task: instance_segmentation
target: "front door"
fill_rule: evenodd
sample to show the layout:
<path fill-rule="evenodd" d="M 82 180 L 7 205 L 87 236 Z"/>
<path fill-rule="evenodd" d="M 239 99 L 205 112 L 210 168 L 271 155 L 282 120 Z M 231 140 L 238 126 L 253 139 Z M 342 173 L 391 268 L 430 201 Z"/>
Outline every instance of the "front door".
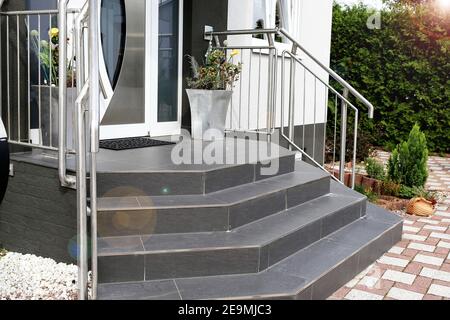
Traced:
<path fill-rule="evenodd" d="M 147 64 L 146 79 L 146 98 L 149 102 L 150 106 L 150 132 L 151 136 L 158 136 L 175 135 L 180 133 L 181 123 L 182 61 L 182 48 L 183 0 L 157 0 L 148 2 L 152 4 L 147 7 L 147 15 L 155 18 L 147 20 L 147 43 L 146 50 L 150 52 L 151 62 Z"/>
<path fill-rule="evenodd" d="M 102 114 L 101 139 L 106 139 L 143 136 L 155 136 L 179 134 L 181 125 L 181 54 L 181 32 L 182 0 L 103 0 L 100 13 L 102 46 L 100 71 L 102 84 Z"/>

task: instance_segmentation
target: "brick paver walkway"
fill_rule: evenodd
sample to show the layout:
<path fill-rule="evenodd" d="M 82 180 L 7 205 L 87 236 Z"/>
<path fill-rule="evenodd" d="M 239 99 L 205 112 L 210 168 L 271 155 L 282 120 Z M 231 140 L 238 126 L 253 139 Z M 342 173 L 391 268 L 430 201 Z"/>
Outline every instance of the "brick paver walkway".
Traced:
<path fill-rule="evenodd" d="M 430 177 L 426 187 L 432 190 L 446 192 L 447 198 L 441 201 L 434 216 L 429 218 L 406 216 L 404 223 L 403 240 L 374 264 L 334 294 L 330 299 L 363 300 L 426 300 L 430 299 L 437 300 L 450 300 L 450 198 L 448 197 L 450 189 L 450 158 L 430 157 L 429 165 L 430 171 Z M 389 157 L 387 153 L 379 152 L 378 157 L 385 161 Z"/>

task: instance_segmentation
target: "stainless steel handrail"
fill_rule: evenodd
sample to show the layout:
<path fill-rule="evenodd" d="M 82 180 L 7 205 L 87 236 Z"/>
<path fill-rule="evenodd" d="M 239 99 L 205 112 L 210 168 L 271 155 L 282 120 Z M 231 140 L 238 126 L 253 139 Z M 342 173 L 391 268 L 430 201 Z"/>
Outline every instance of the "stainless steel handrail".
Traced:
<path fill-rule="evenodd" d="M 340 76 L 333 70 L 325 65 L 307 50 L 296 40 L 284 29 L 282 28 L 277 31 L 291 41 L 295 46 L 301 50 L 312 60 L 324 70 L 337 81 L 362 103 L 370 110 L 368 116 L 371 120 L 374 115 L 374 106 L 361 94 L 352 86 Z"/>
<path fill-rule="evenodd" d="M 85 54 L 84 45 L 84 26 L 86 18 L 88 15 L 88 7 L 89 3 L 87 2 L 75 20 L 75 24 L 74 28 L 75 32 L 76 69 L 77 81 L 77 89 L 78 97 L 76 101 L 77 127 L 77 155 L 76 159 L 77 169 L 77 200 L 78 244 L 79 252 L 78 261 L 78 284 L 79 300 L 85 300 L 89 298 L 88 289 L 88 284 L 89 280 L 88 273 L 88 228 L 87 219 L 88 215 L 87 196 L 87 171 L 86 160 L 87 156 L 86 139 L 86 120 L 87 112 L 86 103 L 89 92 L 89 80 L 85 78 L 84 65 Z"/>
<path fill-rule="evenodd" d="M 232 98 L 230 111 L 229 115 L 230 123 L 226 130 L 228 132 L 244 131 L 248 133 L 262 134 L 267 135 L 269 139 L 275 132 L 277 87 L 277 73 L 278 67 L 277 63 L 278 51 L 273 36 L 277 33 L 277 29 L 260 29 L 256 30 L 235 30 L 220 32 L 205 31 L 204 38 L 210 42 L 210 48 L 228 51 L 237 50 L 241 51 L 241 57 L 240 61 L 244 66 L 247 62 L 249 78 L 245 77 L 246 82 L 245 89 L 243 85 L 244 79 L 244 72 L 241 73 L 239 81 L 237 97 Z M 251 113 L 252 99 L 251 91 L 252 83 L 251 79 L 252 69 L 252 62 L 254 59 L 253 55 L 259 55 L 259 73 L 261 73 L 263 51 L 266 51 L 263 55 L 268 57 L 267 66 L 267 90 L 261 90 L 262 84 L 261 78 L 258 79 L 257 101 L 258 111 L 256 117 L 256 129 L 250 129 L 252 116 Z M 223 43 L 223 46 L 218 36 L 249 35 L 257 35 L 260 34 L 267 34 L 267 44 L 261 45 L 231 45 Z M 260 114 L 260 99 L 263 92 L 267 92 L 267 106 L 265 124 L 261 124 Z M 247 129 L 242 126 L 243 111 L 246 107 L 243 101 L 246 101 L 247 107 Z M 249 52 L 247 59 L 244 59 L 245 55 L 244 51 Z M 234 118 L 237 118 L 237 125 L 232 123 Z M 237 104 L 235 109 L 234 101 Z M 245 94 L 245 99 L 242 94 Z M 230 58 L 234 61 L 233 57 Z"/>
<path fill-rule="evenodd" d="M 312 60 L 345 88 L 362 103 L 368 108 L 369 112 L 368 117 L 373 119 L 374 113 L 374 106 L 361 94 L 350 84 L 340 76 L 333 70 L 325 65 L 312 54 L 305 48 L 293 37 L 283 28 L 276 28 L 274 29 L 260 29 L 242 30 L 214 31 L 209 31 L 205 32 L 205 36 L 215 37 L 220 36 L 243 35 L 254 35 L 263 34 L 267 35 L 274 34 L 279 34 L 284 36 L 294 44 L 293 48 L 294 52 L 298 47 L 304 53 Z"/>
<path fill-rule="evenodd" d="M 49 15 L 58 14 L 59 10 L 57 9 L 55 10 L 30 10 L 12 11 L 0 12 L 0 15 L 10 16 L 23 15 L 31 15 L 29 16 L 36 15 Z M 68 9 L 65 11 L 69 14 L 74 13 L 78 13 L 81 11 L 78 9 Z"/>
<path fill-rule="evenodd" d="M 293 137 L 294 130 L 293 113 L 294 109 L 293 92 L 295 82 L 292 75 L 295 68 L 294 62 L 299 64 L 312 75 L 314 75 L 313 71 L 304 64 L 302 60 L 301 60 L 291 52 L 285 50 L 282 54 L 281 79 L 281 87 L 284 88 L 285 76 L 285 56 L 288 55 L 292 62 L 291 65 L 291 71 L 289 103 L 289 122 L 288 120 L 289 133 L 287 137 L 283 129 L 280 131 L 280 135 L 287 140 L 289 144 L 306 157 L 318 167 L 326 171 L 328 170 L 314 159 L 314 158 L 309 155 L 299 146 L 294 141 L 294 135 Z M 344 94 L 342 95 L 329 84 L 320 78 L 316 77 L 323 85 L 340 99 L 341 99 L 344 110 L 342 114 L 343 127 L 341 131 L 342 138 L 345 141 L 341 143 L 341 155 L 346 155 L 342 150 L 346 150 L 346 142 L 345 144 L 346 137 L 347 115 L 347 108 L 349 107 L 355 112 L 355 117 L 354 136 L 355 134 L 354 144 L 353 163 L 356 163 L 356 154 L 358 127 L 359 111 L 348 99 L 348 91 L 344 89 Z M 284 128 L 285 119 L 284 104 L 284 95 L 282 92 L 281 97 L 281 120 L 282 128 Z M 341 165 L 340 177 L 339 179 L 332 174 L 332 178 L 338 182 L 344 181 L 344 168 L 341 166 L 345 164 L 341 156 Z M 355 184 L 356 166 L 353 166 L 352 179 L 352 188 Z"/>
<path fill-rule="evenodd" d="M 83 88 L 79 93 L 77 101 L 77 170 L 78 186 L 77 190 L 79 231 L 80 235 L 78 241 L 80 254 L 79 261 L 79 299 L 84 300 L 89 298 L 87 289 L 89 280 L 88 273 L 88 257 L 89 245 L 87 239 L 88 228 L 87 223 L 88 212 L 90 216 L 91 287 L 90 299 L 96 299 L 98 278 L 97 273 L 97 176 L 97 153 L 99 152 L 100 100 L 99 53 L 99 23 L 98 19 L 99 5 L 98 0 L 89 0 L 83 8 L 80 15 L 76 20 L 76 49 L 78 57 L 77 62 L 77 73 L 80 83 L 84 83 Z M 88 78 L 85 80 L 84 65 L 84 48 L 83 31 L 87 21 L 89 55 L 88 64 Z M 87 207 L 87 172 L 89 172 L 90 186 L 90 208 Z M 88 170 L 86 164 L 88 149 L 86 145 L 88 139 L 90 144 L 89 154 L 90 158 L 90 165 Z M 87 124 L 89 128 L 90 136 L 86 138 Z M 88 108 L 84 107 L 87 102 Z"/>
<path fill-rule="evenodd" d="M 85 101 L 89 91 L 89 82 L 86 82 L 81 91 L 75 103 L 76 107 L 77 137 L 76 172 L 77 170 L 77 203 L 78 245 L 78 286 L 79 300 L 84 300 L 88 299 L 88 244 L 87 221 L 87 181 L 86 152 L 86 135 L 85 118 L 86 114 Z"/>
<path fill-rule="evenodd" d="M 97 155 L 99 151 L 100 105 L 100 72 L 99 68 L 100 48 L 100 34 L 98 17 L 100 12 L 99 1 L 95 0 L 89 0 L 89 50 L 90 54 L 89 61 L 89 84 L 90 88 L 89 97 L 90 142 L 90 183 L 91 235 L 91 248 L 92 256 L 91 260 L 92 278 L 92 298 L 96 300 L 97 294 L 97 284 L 98 280 L 97 275 Z"/>
<path fill-rule="evenodd" d="M 351 85 L 333 70 L 324 64 L 306 49 L 293 37 L 284 28 L 266 29 L 238 30 L 231 30 L 216 32 L 210 27 L 205 29 L 205 38 L 206 40 L 219 42 L 219 36 L 265 35 L 269 42 L 270 46 L 273 46 L 273 37 L 277 34 L 284 37 L 292 43 L 292 49 L 283 51 L 282 55 L 281 88 L 281 136 L 289 143 L 289 147 L 296 149 L 317 166 L 326 171 L 325 167 L 316 161 L 316 129 L 317 121 L 316 117 L 317 109 L 317 83 L 322 84 L 325 91 L 326 102 L 325 111 L 324 140 L 326 143 L 326 124 L 328 121 L 328 94 L 331 92 L 336 98 L 336 114 L 337 112 L 337 100 L 340 99 L 342 107 L 341 124 L 340 180 L 344 182 L 345 175 L 346 149 L 348 110 L 350 107 L 354 112 L 353 155 L 352 159 L 353 163 L 351 184 L 355 188 L 357 140 L 358 138 L 359 110 L 350 101 L 349 94 L 351 94 L 368 109 L 368 117 L 373 119 L 374 113 L 374 106 L 361 94 Z M 294 133 L 295 126 L 294 119 L 296 104 L 296 65 L 299 64 L 304 68 L 303 109 L 303 147 L 299 147 L 295 142 Z M 313 140 L 313 149 L 312 156 L 307 153 L 305 148 L 306 106 L 306 74 L 307 72 L 313 76 L 314 92 L 314 118 L 313 125 L 314 129 Z M 344 90 L 342 95 L 333 87 L 328 83 L 328 79 L 325 81 L 308 67 L 299 57 L 298 52 L 302 51 L 306 56 L 329 76 L 342 86 Z M 285 77 L 285 58 L 291 61 L 290 65 L 289 104 L 288 134 L 286 135 L 284 131 L 285 125 L 284 103 Z M 269 86 L 269 92 L 276 89 L 278 76 L 276 67 L 279 63 L 274 63 L 275 70 L 269 70 L 269 79 L 273 71 L 275 75 L 271 86 Z M 334 169 L 336 150 L 336 127 L 335 128 L 334 146 L 333 153 L 333 174 L 334 174 Z M 269 124 L 274 117 L 273 113 L 268 112 L 267 116 Z M 273 98 L 273 111 L 275 113 L 276 97 Z M 332 176 L 335 180 L 339 181 L 339 178 Z M 337 117 L 334 124 L 337 126 Z M 324 142 L 324 151 L 327 148 Z"/>
<path fill-rule="evenodd" d="M 67 103 L 67 87 L 66 83 L 67 75 L 67 41 L 62 40 L 59 44 L 59 111 L 59 133 L 58 154 L 59 162 L 58 169 L 60 182 L 63 187 L 76 188 L 76 177 L 67 174 L 67 165 L 66 161 L 67 149 L 66 144 L 67 134 L 66 129 L 67 109 L 66 111 Z M 67 39 L 67 10 L 68 0 L 59 0 L 58 5 L 58 13 L 59 39 Z"/>

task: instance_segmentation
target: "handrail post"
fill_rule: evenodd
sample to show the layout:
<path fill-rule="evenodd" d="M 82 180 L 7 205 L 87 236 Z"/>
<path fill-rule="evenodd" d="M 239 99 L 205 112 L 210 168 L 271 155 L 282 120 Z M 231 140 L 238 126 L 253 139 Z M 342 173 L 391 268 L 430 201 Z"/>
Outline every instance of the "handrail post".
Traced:
<path fill-rule="evenodd" d="M 91 166 L 90 170 L 91 224 L 92 272 L 92 299 L 96 299 L 97 295 L 97 154 L 99 151 L 99 134 L 100 112 L 100 94 L 99 59 L 99 46 L 100 42 L 99 37 L 99 0 L 89 0 L 89 47 L 90 51 L 89 66 L 89 87 L 90 85 L 89 100 L 90 135 L 90 146 L 91 150 L 90 157 Z"/>
<path fill-rule="evenodd" d="M 344 183 L 345 183 L 345 175 L 346 155 L 346 147 L 347 131 L 348 109 L 347 103 L 343 100 L 342 99 L 341 121 L 341 141 L 340 164 L 340 181 Z M 349 94 L 349 89 L 345 88 L 343 93 L 343 97 L 347 99 Z"/>
<path fill-rule="evenodd" d="M 289 98 L 289 114 L 288 118 L 289 130 L 289 139 L 294 142 L 295 134 L 295 118 L 294 120 L 295 112 L 295 96 L 296 68 L 296 64 L 294 60 L 295 59 L 290 59 L 290 86 L 289 93 L 290 91 Z M 297 52 L 297 45 L 293 44 L 291 53 L 295 56 Z M 292 152 L 292 146 L 289 146 L 289 148 Z M 306 126 L 306 123 L 302 124 Z"/>
<path fill-rule="evenodd" d="M 77 165 L 77 209 L 78 215 L 77 219 L 78 227 L 78 250 L 78 284 L 79 300 L 84 300 L 88 299 L 88 245 L 87 222 L 87 191 L 86 178 L 87 174 L 86 165 L 85 112 L 85 97 L 88 91 L 88 83 L 86 83 L 81 91 L 79 96 L 75 102 L 76 106 L 77 140 L 76 167 Z"/>
<path fill-rule="evenodd" d="M 67 77 L 67 41 L 64 40 L 67 39 L 67 8 L 68 0 L 59 0 L 58 7 L 58 25 L 60 34 L 59 35 L 59 78 L 59 138 L 58 148 L 59 156 L 59 178 L 62 186 L 72 188 L 76 187 L 76 178 L 72 176 L 67 176 L 66 159 L 66 117 L 67 95 L 67 89 L 66 85 Z"/>
<path fill-rule="evenodd" d="M 368 116 L 371 120 L 374 116 L 374 106 L 363 96 L 353 87 L 333 70 L 325 65 L 318 59 L 307 50 L 283 28 L 278 31 L 294 44 L 305 54 L 319 66 L 343 86 L 368 108 Z"/>

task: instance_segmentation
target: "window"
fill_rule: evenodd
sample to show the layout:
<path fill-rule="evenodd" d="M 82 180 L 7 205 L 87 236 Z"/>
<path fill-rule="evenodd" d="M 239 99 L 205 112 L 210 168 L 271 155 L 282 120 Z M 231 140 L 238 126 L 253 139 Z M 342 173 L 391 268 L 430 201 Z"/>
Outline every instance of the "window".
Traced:
<path fill-rule="evenodd" d="M 282 14 L 284 6 L 286 6 L 287 10 L 291 9 L 290 6 L 291 3 L 290 0 L 254 0 L 254 14 L 255 28 L 258 29 L 280 27 L 287 28 L 290 23 L 286 20 L 291 16 L 287 17 Z M 277 35 L 275 40 L 278 42 L 283 42 L 283 39 Z M 262 39 L 265 37 L 262 35 L 258 35 L 254 37 Z"/>

